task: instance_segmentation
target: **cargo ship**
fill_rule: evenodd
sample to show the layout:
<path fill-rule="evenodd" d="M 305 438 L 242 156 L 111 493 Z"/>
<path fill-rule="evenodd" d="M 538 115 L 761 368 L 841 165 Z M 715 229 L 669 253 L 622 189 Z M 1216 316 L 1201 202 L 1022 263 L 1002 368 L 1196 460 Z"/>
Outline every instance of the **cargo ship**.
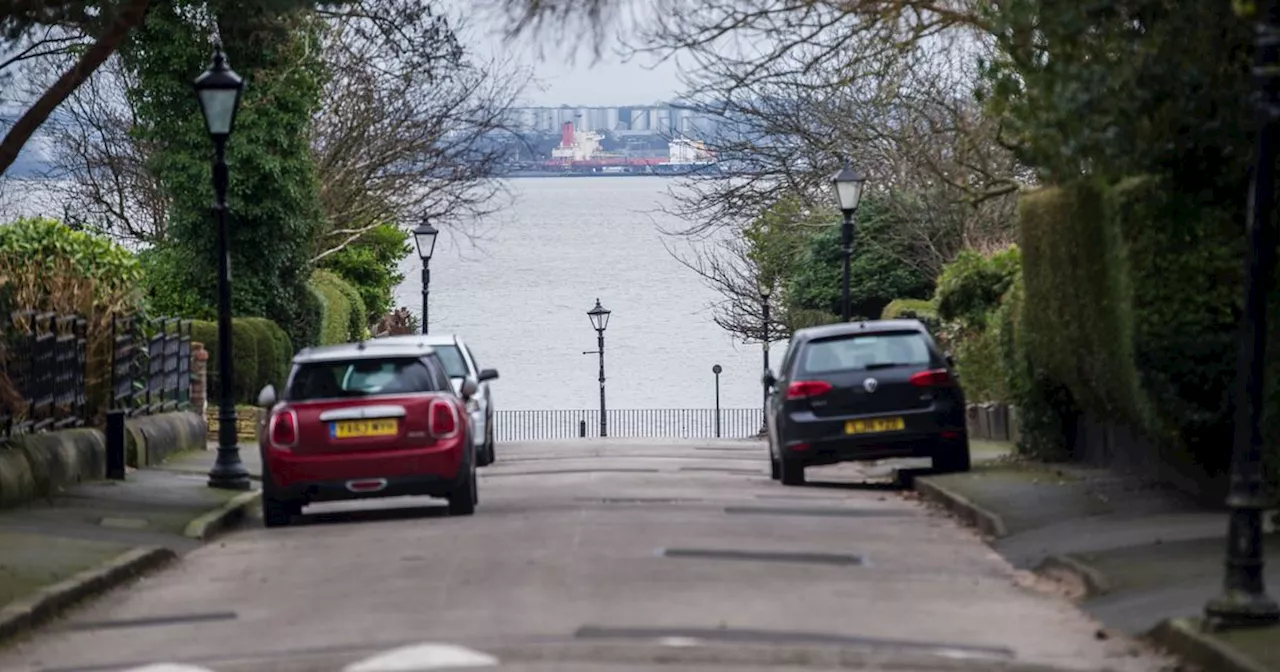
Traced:
<path fill-rule="evenodd" d="M 594 132 L 577 130 L 571 121 L 563 124 L 560 144 L 552 150 L 550 159 L 539 162 L 523 162 L 514 164 L 504 173 L 504 177 L 634 176 L 673 176 L 697 174 L 716 174 L 720 172 L 715 156 L 702 142 L 686 138 L 675 138 L 670 141 L 666 157 L 634 156 L 623 153 L 604 151 L 600 145 L 603 136 Z"/>

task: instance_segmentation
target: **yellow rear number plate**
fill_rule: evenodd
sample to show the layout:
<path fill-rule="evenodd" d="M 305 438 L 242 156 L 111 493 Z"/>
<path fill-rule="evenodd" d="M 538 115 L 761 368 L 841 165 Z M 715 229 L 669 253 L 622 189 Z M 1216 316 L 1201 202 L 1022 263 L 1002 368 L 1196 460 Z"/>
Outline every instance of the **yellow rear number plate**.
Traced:
<path fill-rule="evenodd" d="M 336 422 L 331 425 L 331 437 L 338 439 L 363 438 L 393 436 L 398 434 L 398 420 L 392 419 L 381 419 L 379 420 L 368 420 Z"/>
<path fill-rule="evenodd" d="M 847 421 L 845 428 L 847 434 L 865 434 L 904 430 L 905 424 L 903 418 L 899 417 L 893 417 L 891 418 L 877 418 L 861 420 Z"/>

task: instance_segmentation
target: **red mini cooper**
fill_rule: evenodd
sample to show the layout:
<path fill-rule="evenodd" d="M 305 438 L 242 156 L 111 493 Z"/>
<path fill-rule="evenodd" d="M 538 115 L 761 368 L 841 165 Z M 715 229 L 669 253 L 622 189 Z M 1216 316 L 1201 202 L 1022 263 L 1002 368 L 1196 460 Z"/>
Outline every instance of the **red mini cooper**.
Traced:
<path fill-rule="evenodd" d="M 373 347 L 360 343 L 306 349 L 296 355 L 282 399 L 271 385 L 262 390 L 258 404 L 269 411 L 259 433 L 263 467 L 263 513 L 266 527 L 286 526 L 309 503 L 374 497 L 427 496 L 447 499 L 451 515 L 473 515 L 477 502 L 476 455 L 465 403 L 476 392 L 476 381 L 469 380 L 456 392 L 436 352 L 423 342 L 405 341 Z"/>

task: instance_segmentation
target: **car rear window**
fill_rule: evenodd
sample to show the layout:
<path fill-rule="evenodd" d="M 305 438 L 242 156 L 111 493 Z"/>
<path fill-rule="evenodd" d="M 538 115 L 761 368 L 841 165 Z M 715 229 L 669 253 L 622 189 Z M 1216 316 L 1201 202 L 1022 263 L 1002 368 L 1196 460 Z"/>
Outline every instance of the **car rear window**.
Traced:
<path fill-rule="evenodd" d="M 809 344 L 800 360 L 801 373 L 812 374 L 864 370 L 897 366 L 927 366 L 931 360 L 929 347 L 923 335 L 918 332 L 894 332 L 890 333 L 860 334 L 816 341 Z"/>
<path fill-rule="evenodd" d="M 365 358 L 361 359 L 303 364 L 296 371 L 286 393 L 286 399 L 290 401 L 304 401 L 395 394 L 404 394 L 440 391 L 429 368 L 417 358 Z"/>

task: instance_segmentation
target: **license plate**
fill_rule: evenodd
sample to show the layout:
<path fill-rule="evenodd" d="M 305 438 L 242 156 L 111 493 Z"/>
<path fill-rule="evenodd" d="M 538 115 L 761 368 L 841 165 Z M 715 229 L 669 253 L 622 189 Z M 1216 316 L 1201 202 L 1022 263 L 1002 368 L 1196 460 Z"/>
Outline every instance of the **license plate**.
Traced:
<path fill-rule="evenodd" d="M 393 436 L 397 435 L 399 430 L 398 420 L 392 419 L 383 419 L 379 420 L 368 420 L 336 422 L 331 425 L 331 437 L 337 439 L 363 438 Z"/>
<path fill-rule="evenodd" d="M 846 422 L 846 434 L 861 434 L 876 433 L 902 430 L 906 426 L 902 417 L 892 417 L 890 418 L 878 418 L 850 421 Z"/>

